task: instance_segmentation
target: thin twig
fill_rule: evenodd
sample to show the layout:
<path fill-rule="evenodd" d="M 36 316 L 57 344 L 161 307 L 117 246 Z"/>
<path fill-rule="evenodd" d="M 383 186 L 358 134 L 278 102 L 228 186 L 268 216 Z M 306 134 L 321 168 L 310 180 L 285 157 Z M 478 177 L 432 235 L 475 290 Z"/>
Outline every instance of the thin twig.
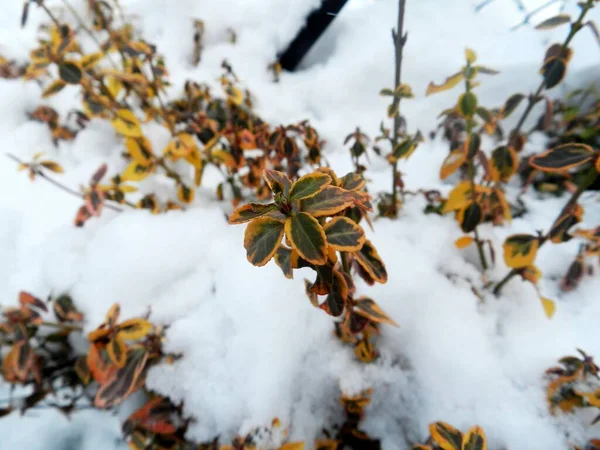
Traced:
<path fill-rule="evenodd" d="M 30 170 L 32 170 L 35 175 L 39 176 L 60 189 L 66 192 L 79 198 L 84 199 L 85 197 L 82 193 L 72 189 L 64 185 L 45 174 L 44 172 L 34 167 L 28 166 Z M 5 153 L 5 155 L 16 162 L 20 164 L 27 164 L 14 155 L 9 153 Z M 122 212 L 122 209 L 109 203 L 105 203 L 105 206 L 110 209 L 115 211 Z"/>
<path fill-rule="evenodd" d="M 392 30 L 392 34 L 394 39 L 395 55 L 395 63 L 394 92 L 401 83 L 401 74 L 403 54 L 403 49 L 407 39 L 407 34 L 404 33 L 404 20 L 406 5 L 406 0 L 399 0 L 398 20 L 396 31 Z M 398 162 L 394 161 L 393 165 L 392 182 L 392 212 L 395 217 L 397 214 L 398 189 L 397 182 L 398 172 L 397 168 Z M 399 130 L 401 121 L 400 108 L 400 98 L 398 98 L 398 110 L 394 118 L 394 125 L 392 145 L 392 151 L 394 151 L 398 143 L 399 135 Z"/>

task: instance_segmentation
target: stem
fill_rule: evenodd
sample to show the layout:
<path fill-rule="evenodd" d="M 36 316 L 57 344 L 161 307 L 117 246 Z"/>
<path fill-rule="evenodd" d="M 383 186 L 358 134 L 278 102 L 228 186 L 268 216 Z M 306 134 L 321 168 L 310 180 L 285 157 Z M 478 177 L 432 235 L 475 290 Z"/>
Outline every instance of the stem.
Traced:
<path fill-rule="evenodd" d="M 80 198 L 85 199 L 83 194 L 68 187 L 51 178 L 39 169 L 28 166 L 34 173 L 47 181 L 62 190 L 70 194 Z M 14 155 L 7 152 L 5 155 L 20 164 L 25 164 L 24 162 Z M 122 209 L 109 203 L 105 203 L 106 207 L 115 211 L 122 212 Z"/>
<path fill-rule="evenodd" d="M 576 33 L 581 29 L 583 20 L 588 10 L 592 8 L 593 4 L 592 0 L 588 0 L 588 2 L 584 5 L 578 18 L 571 26 L 570 32 L 562 45 L 560 54 L 563 54 Z M 525 121 L 532 110 L 544 88 L 545 84 L 545 77 L 540 84 L 536 92 L 533 96 L 529 96 L 527 107 L 514 130 L 509 134 L 512 136 L 516 136 L 520 131 Z"/>
<path fill-rule="evenodd" d="M 56 26 L 60 28 L 61 25 L 57 18 L 54 15 L 44 3 L 43 0 L 35 0 L 35 3 L 43 9 Z"/>
<path fill-rule="evenodd" d="M 583 193 L 595 180 L 597 175 L 595 171 L 590 173 L 595 176 L 588 176 L 581 184 L 573 194 L 569 200 L 562 209 L 558 217 L 561 217 L 566 210 L 575 204 Z M 511 269 L 507 275 L 497 284 L 493 291 L 495 296 L 499 296 L 502 289 L 511 279 L 520 273 L 520 270 L 516 269 Z M 542 247 L 544 243 L 548 241 L 548 234 L 540 240 L 538 249 Z"/>
<path fill-rule="evenodd" d="M 407 39 L 407 34 L 404 33 L 404 20 L 406 0 L 399 0 L 398 19 L 396 32 L 392 31 L 395 49 L 395 66 L 394 91 L 401 83 L 401 73 L 403 53 L 403 49 Z M 394 218 L 397 214 L 398 191 L 397 180 L 398 172 L 397 168 L 398 162 L 394 161 L 392 169 L 392 211 Z M 400 113 L 400 98 L 398 98 L 398 110 L 394 119 L 394 125 L 392 145 L 392 151 L 395 149 L 398 143 L 400 122 L 401 118 Z"/>
<path fill-rule="evenodd" d="M 62 329 L 66 330 L 79 331 L 83 331 L 83 329 L 81 326 L 75 325 L 64 324 L 51 322 L 43 322 L 39 325 L 43 326 Z"/>
<path fill-rule="evenodd" d="M 476 173 L 474 160 L 475 156 L 474 154 L 472 157 L 468 159 L 468 173 L 471 184 L 472 198 L 473 203 L 476 203 L 476 196 L 477 198 L 475 178 Z M 488 270 L 488 266 L 483 247 L 483 243 L 480 238 L 477 228 L 475 226 L 474 232 L 474 236 L 481 264 L 484 271 Z M 470 141 L 472 134 L 472 128 L 473 124 L 470 117 L 467 117 L 466 124 L 467 140 Z M 465 80 L 465 87 L 467 94 L 470 93 L 470 85 L 469 80 Z M 469 151 L 468 147 L 465 151 Z"/>

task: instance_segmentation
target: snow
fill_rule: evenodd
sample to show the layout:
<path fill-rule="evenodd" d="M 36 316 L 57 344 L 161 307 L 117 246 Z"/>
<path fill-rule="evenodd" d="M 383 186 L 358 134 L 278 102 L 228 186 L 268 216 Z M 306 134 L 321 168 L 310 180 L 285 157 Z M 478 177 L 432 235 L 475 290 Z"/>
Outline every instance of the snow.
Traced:
<path fill-rule="evenodd" d="M 79 201 L 39 179 L 33 183 L 6 158 L 0 165 L 0 306 L 12 305 L 21 289 L 43 297 L 69 292 L 86 318 L 85 332 L 99 325 L 111 303 L 120 302 L 124 318 L 150 313 L 153 321 L 169 325 L 165 349 L 185 354 L 175 365 L 157 367 L 149 373 L 148 386 L 185 403 L 185 411 L 198 419 L 189 430 L 190 439 L 227 438 L 280 418 L 290 430 L 290 439 L 312 441 L 322 428 L 340 418 L 338 392 L 356 393 L 370 386 L 375 391 L 362 428 L 382 441 L 385 450 L 403 449 L 427 436 L 427 424 L 442 419 L 464 430 L 477 423 L 485 429 L 491 449 L 558 450 L 597 432 L 571 416 L 551 417 L 546 407 L 542 373 L 559 358 L 580 348 L 600 356 L 597 294 L 600 278 L 586 277 L 574 293 L 560 293 L 556 278 L 564 273 L 577 251 L 577 243 L 543 246 L 537 259 L 545 276 L 539 289 L 559 304 L 554 319 L 546 319 L 534 288 L 516 279 L 507 285 L 500 300 L 487 293 L 483 303 L 471 292 L 471 286 L 482 287 L 476 253 L 456 250 L 452 242 L 462 234 L 451 217 L 423 216 L 421 200 L 409 200 L 398 221 L 377 220 L 370 235 L 391 274 L 387 285 L 368 287 L 359 283 L 359 291 L 375 299 L 401 328 L 386 327 L 377 345 L 382 357 L 373 365 L 363 366 L 332 334 L 331 319 L 311 306 L 305 297 L 302 272 L 292 281 L 285 279 L 274 264 L 258 269 L 247 263 L 242 245 L 244 226 L 227 226 L 224 217 L 230 206 L 215 200 L 216 175 L 209 173 L 189 211 L 154 216 L 144 211 L 106 212 L 80 229 L 71 225 Z M 326 157 L 338 174 L 351 170 L 351 161 L 342 141 L 357 126 L 373 137 L 385 113 L 386 102 L 376 93 L 391 85 L 393 69 L 390 29 L 395 24 L 395 0 L 354 0 L 341 13 L 297 73 L 283 74 L 280 84 L 273 83 L 266 67 L 292 38 L 318 0 L 176 0 L 128 0 L 121 3 L 141 32 L 165 55 L 176 95 L 189 77 L 217 87 L 221 61 L 226 58 L 255 97 L 258 114 L 273 124 L 309 119 L 328 143 Z M 406 21 L 409 34 L 402 79 L 411 85 L 418 98 L 401 104 L 411 130 L 432 131 L 438 112 L 455 102 L 455 91 L 424 98 L 428 81 L 440 81 L 460 68 L 465 46 L 473 47 L 484 65 L 503 71 L 501 75 L 485 78 L 478 92 L 483 105 L 498 106 L 513 92 L 529 92 L 539 84 L 538 70 L 545 46 L 564 37 L 564 29 L 541 33 L 526 27 L 509 31 L 522 17 L 510 0 L 496 0 L 476 15 L 470 1 L 408 0 Z M 40 104 L 40 88 L 33 83 L 0 80 L 0 141 L 3 150 L 25 159 L 41 150 L 65 167 L 62 183 L 77 188 L 104 161 L 113 173 L 123 169 L 120 142 L 105 122 L 95 120 L 72 142 L 53 148 L 46 126 L 29 121 L 25 115 Z M 1 449 L 125 448 L 119 439 L 124 407 L 117 415 L 83 410 L 70 422 L 52 411 L 34 410 L 22 418 L 15 413 L 0 420 Z M 531 232 L 549 226 L 565 199 L 543 200 L 530 193 L 525 199 L 531 212 L 506 227 L 481 226 L 481 236 L 492 239 L 499 257 L 487 277 L 498 281 L 506 272 L 500 253 L 502 239 L 514 232 Z M 33 46 L 42 13 L 33 7 L 26 29 L 19 28 L 21 2 L 1 0 L 0 54 L 24 60 Z M 450 185 L 439 182 L 438 171 L 448 146 L 438 138 L 422 144 L 408 162 L 399 164 L 409 189 L 428 188 L 449 192 Z M 600 49 L 587 29 L 574 39 L 575 54 L 566 80 L 553 96 L 595 79 Z M 193 18 L 206 21 L 205 47 L 199 68 L 191 66 Z M 389 189 L 389 167 L 372 157 L 370 192 Z M 76 105 L 76 91 L 66 89 L 47 103 L 63 113 Z M 595 196 L 584 195 L 585 225 L 594 226 L 599 218 Z M 143 128 L 158 148 L 168 139 L 158 126 Z M 237 44 L 227 42 L 227 27 L 237 31 Z M 161 187 L 159 182 L 142 186 L 145 193 Z M 85 2 L 72 1 L 81 13 Z M 530 150 L 538 150 L 543 142 L 536 140 Z"/>

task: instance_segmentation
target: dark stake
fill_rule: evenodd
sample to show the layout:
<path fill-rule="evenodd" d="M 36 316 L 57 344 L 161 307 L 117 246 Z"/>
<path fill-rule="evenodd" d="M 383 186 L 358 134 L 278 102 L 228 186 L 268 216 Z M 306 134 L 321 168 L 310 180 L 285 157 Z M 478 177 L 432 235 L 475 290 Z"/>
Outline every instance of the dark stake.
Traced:
<path fill-rule="evenodd" d="M 341 10 L 348 0 L 323 0 L 320 8 L 312 11 L 308 17 L 305 25 L 289 45 L 286 50 L 279 55 L 278 60 L 283 70 L 294 71 L 297 66 Z"/>

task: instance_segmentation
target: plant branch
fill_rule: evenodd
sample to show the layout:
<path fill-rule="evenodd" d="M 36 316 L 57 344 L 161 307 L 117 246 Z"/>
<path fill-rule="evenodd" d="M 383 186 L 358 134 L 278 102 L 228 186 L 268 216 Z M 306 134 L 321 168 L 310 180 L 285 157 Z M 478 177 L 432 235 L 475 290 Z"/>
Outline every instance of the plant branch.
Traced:
<path fill-rule="evenodd" d="M 28 165 L 27 167 L 36 175 L 39 176 L 55 186 L 56 187 L 70 194 L 80 198 L 85 199 L 83 194 L 64 185 L 45 174 L 44 172 L 37 168 Z M 14 155 L 9 153 L 5 153 L 5 155 L 16 162 L 20 164 L 27 164 Z M 115 211 L 122 212 L 122 209 L 109 203 L 105 203 L 106 207 Z"/>
<path fill-rule="evenodd" d="M 394 92 L 401 83 L 401 74 L 403 54 L 403 49 L 407 39 L 407 34 L 404 33 L 404 20 L 406 5 L 406 0 L 399 0 L 398 18 L 396 31 L 392 30 L 392 34 L 394 42 L 395 52 L 395 65 Z M 398 172 L 397 167 L 398 163 L 396 160 L 393 164 L 392 183 L 392 212 L 395 217 L 397 214 L 398 190 Z M 401 121 L 400 108 L 400 98 L 398 98 L 398 110 L 394 118 L 394 125 L 392 147 L 393 152 L 398 144 L 399 134 L 399 130 Z"/>
<path fill-rule="evenodd" d="M 558 216 L 559 219 L 567 209 L 577 203 L 577 202 L 583 193 L 595 180 L 597 176 L 588 176 L 581 184 L 573 194 L 563 208 Z M 502 289 L 511 279 L 520 273 L 520 270 L 512 268 L 508 273 L 495 287 L 493 291 L 495 296 L 499 296 Z M 548 241 L 548 233 L 542 238 L 540 240 L 538 248 L 541 248 L 544 243 Z M 593 174 L 597 175 L 594 170 Z"/>
<path fill-rule="evenodd" d="M 543 79 L 534 95 L 529 95 L 528 104 L 517 124 L 515 128 L 511 133 L 511 136 L 517 136 L 525 122 L 538 100 L 540 95 L 544 89 L 546 77 L 551 74 L 547 74 L 547 76 Z M 576 33 L 583 27 L 583 20 L 588 10 L 592 8 L 593 4 L 593 0 L 588 0 L 586 4 L 582 8 L 581 12 L 577 20 L 571 26 L 570 32 L 562 45 L 560 54 L 563 54 Z M 557 65 L 553 65 L 551 70 L 556 70 Z"/>

